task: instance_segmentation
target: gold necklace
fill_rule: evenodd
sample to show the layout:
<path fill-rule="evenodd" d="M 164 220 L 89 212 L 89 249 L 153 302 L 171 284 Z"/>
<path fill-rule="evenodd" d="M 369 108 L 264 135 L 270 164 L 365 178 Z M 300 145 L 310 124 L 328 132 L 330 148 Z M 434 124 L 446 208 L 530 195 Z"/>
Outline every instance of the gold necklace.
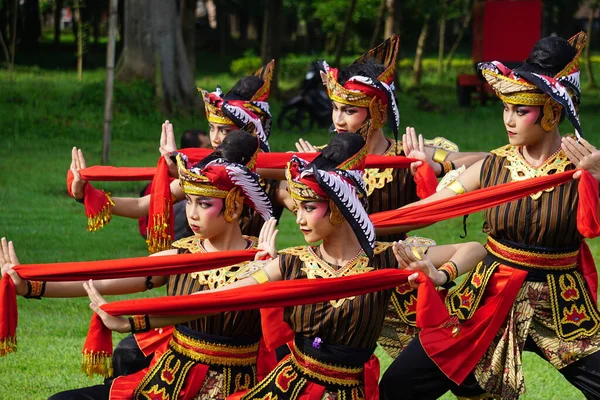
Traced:
<path fill-rule="evenodd" d="M 528 179 L 564 172 L 567 166 L 572 164 L 562 149 L 560 148 L 543 162 L 540 166 L 535 167 L 525 160 L 518 147 L 508 145 L 491 152 L 497 155 L 506 158 L 509 163 L 505 167 L 511 172 L 511 181 L 522 181 Z M 537 200 L 544 192 L 550 192 L 554 190 L 554 186 L 530 195 L 533 200 Z"/>

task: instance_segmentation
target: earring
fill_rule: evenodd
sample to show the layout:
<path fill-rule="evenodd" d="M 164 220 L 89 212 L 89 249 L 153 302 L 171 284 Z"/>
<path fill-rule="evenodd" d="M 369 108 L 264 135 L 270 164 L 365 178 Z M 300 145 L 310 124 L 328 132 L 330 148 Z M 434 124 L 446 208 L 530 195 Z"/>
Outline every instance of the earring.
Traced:
<path fill-rule="evenodd" d="M 552 131 L 558 124 L 560 120 L 562 110 L 562 106 L 551 98 L 548 98 L 544 105 L 543 110 L 543 115 L 541 123 L 541 127 L 547 132 Z"/>
<path fill-rule="evenodd" d="M 244 197 L 241 193 L 240 189 L 236 187 L 229 191 L 225 199 L 224 206 L 225 206 L 224 217 L 225 221 L 229 223 L 234 222 L 239 216 L 236 210 L 241 209 L 243 206 Z"/>
<path fill-rule="evenodd" d="M 331 223 L 336 226 L 342 224 L 345 220 L 345 218 L 335 203 L 330 198 L 329 203 L 330 213 L 329 218 Z"/>

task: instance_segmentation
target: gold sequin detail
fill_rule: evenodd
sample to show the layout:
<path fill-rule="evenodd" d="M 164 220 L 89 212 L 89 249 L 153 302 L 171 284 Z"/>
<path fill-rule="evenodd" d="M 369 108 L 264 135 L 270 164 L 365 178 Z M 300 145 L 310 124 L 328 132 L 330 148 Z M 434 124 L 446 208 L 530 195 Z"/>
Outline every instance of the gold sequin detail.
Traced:
<path fill-rule="evenodd" d="M 571 164 L 567 156 L 561 148 L 547 159 L 543 164 L 538 167 L 533 167 L 524 159 L 519 150 L 519 148 L 511 145 L 507 145 L 492 151 L 492 153 L 507 159 L 511 163 L 505 167 L 510 171 L 512 181 L 521 181 L 533 178 L 564 172 L 567 166 Z M 555 189 L 552 187 L 530 195 L 532 199 L 536 200 L 541 196 L 543 192 L 550 192 Z"/>

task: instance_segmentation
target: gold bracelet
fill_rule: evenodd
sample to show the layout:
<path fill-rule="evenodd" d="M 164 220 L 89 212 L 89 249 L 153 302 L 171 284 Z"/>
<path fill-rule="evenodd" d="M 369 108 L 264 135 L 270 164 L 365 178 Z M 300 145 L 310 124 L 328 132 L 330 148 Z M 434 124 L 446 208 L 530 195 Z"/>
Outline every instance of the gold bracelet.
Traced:
<path fill-rule="evenodd" d="M 249 275 L 257 281 L 257 283 L 262 284 L 270 281 L 269 277 L 265 271 L 266 270 L 261 269 L 255 272 L 251 275 Z"/>
<path fill-rule="evenodd" d="M 443 264 L 437 269 L 440 271 L 448 275 L 448 282 L 453 280 L 457 278 L 458 274 L 458 269 L 456 264 L 452 261 L 448 261 Z"/>
<path fill-rule="evenodd" d="M 433 155 L 433 161 L 437 162 L 441 162 L 445 161 L 449 153 L 449 152 L 445 150 L 440 148 L 436 148 Z"/>
<path fill-rule="evenodd" d="M 134 333 L 146 332 L 150 330 L 150 321 L 148 315 L 135 315 L 128 318 L 129 324 L 130 322 L 131 332 Z"/>
<path fill-rule="evenodd" d="M 41 299 L 45 292 L 46 286 L 46 282 L 40 281 L 34 281 L 26 280 L 27 288 L 27 293 L 23 297 L 30 299 Z"/>
<path fill-rule="evenodd" d="M 453 162 L 451 161 L 444 161 L 440 164 L 442 165 L 443 173 L 444 175 L 451 171 L 455 169 L 455 166 Z"/>
<path fill-rule="evenodd" d="M 446 187 L 457 195 L 459 195 L 465 193 L 466 191 L 465 187 L 462 184 L 458 179 L 455 179 L 455 180 L 448 184 Z"/>

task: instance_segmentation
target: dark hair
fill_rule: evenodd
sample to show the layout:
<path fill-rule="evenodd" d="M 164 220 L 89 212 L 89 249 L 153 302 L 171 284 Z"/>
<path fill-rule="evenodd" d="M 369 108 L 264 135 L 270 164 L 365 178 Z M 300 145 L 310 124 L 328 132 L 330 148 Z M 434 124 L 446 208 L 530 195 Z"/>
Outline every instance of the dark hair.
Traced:
<path fill-rule="evenodd" d="M 241 130 L 233 130 L 226 135 L 221 144 L 217 147 L 213 153 L 199 162 L 196 166 L 199 168 L 203 167 L 211 161 L 221 157 L 229 162 L 244 164 L 248 163 L 254 154 L 258 146 L 258 139 L 248 132 Z"/>
<path fill-rule="evenodd" d="M 576 55 L 577 51 L 568 41 L 563 38 L 550 36 L 540 39 L 533 47 L 528 58 L 514 69 L 514 73 L 525 72 L 535 73 L 552 77 L 564 69 L 568 63 L 572 61 Z M 559 123 L 563 122 L 566 115 L 563 108 Z M 543 111 L 536 122 L 540 123 L 543 116 Z"/>
<path fill-rule="evenodd" d="M 310 166 L 315 166 L 319 169 L 327 171 L 333 169 L 359 151 L 364 147 L 365 143 L 364 139 L 359 134 L 346 132 L 337 134 L 332 138 L 328 145 L 324 148 L 319 156 L 314 159 Z"/>
<path fill-rule="evenodd" d="M 575 48 L 569 44 L 568 40 L 558 37 L 545 37 L 536 42 L 528 58 L 514 69 L 517 74 L 519 71 L 526 72 L 530 72 L 544 75 L 552 77 L 565 68 L 567 64 L 573 60 L 577 52 Z"/>
<path fill-rule="evenodd" d="M 375 63 L 371 61 L 365 61 L 367 62 L 353 64 L 344 69 L 340 70 L 338 76 L 338 83 L 343 86 L 347 81 L 349 79 L 353 76 L 359 75 L 368 77 L 374 80 L 376 80 L 378 76 L 384 72 L 385 68 L 382 64 Z"/>
<path fill-rule="evenodd" d="M 264 83 L 263 79 L 257 76 L 252 75 L 241 78 L 233 87 L 229 92 L 224 95 L 224 100 L 248 100 L 262 87 Z"/>
<path fill-rule="evenodd" d="M 198 148 L 202 147 L 202 142 L 201 144 L 200 136 L 208 136 L 206 132 L 202 130 L 197 130 L 194 129 L 190 130 L 186 130 L 182 135 L 180 141 L 180 148 Z"/>

